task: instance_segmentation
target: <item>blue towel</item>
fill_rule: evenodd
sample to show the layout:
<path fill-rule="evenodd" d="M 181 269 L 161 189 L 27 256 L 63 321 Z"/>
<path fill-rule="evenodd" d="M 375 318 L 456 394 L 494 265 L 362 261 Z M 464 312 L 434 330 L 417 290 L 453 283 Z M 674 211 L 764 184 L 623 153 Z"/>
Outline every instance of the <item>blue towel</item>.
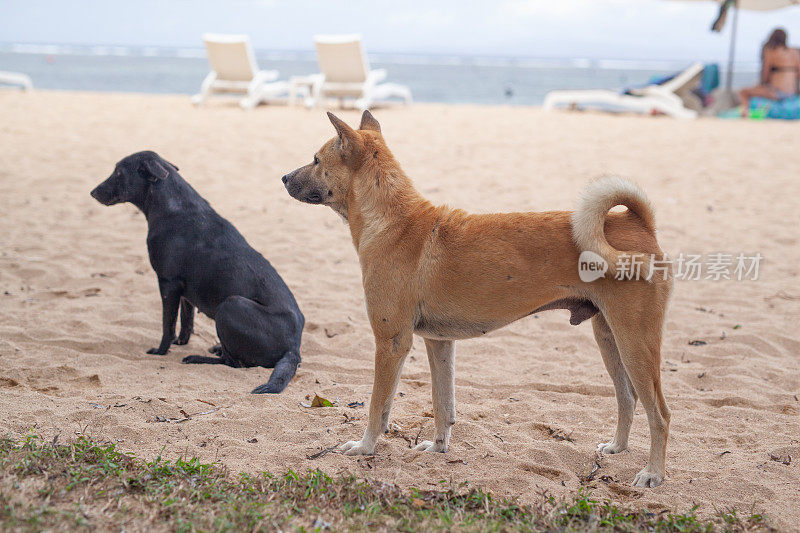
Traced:
<path fill-rule="evenodd" d="M 751 111 L 766 108 L 767 112 L 765 117 L 773 119 L 794 120 L 800 119 L 800 95 L 778 100 L 772 100 L 760 97 L 755 97 L 750 99 L 750 107 Z"/>
<path fill-rule="evenodd" d="M 709 95 L 715 89 L 719 86 L 720 78 L 720 73 L 719 66 L 715 63 L 710 64 L 705 64 L 700 85 L 701 89 L 705 95 Z"/>
<path fill-rule="evenodd" d="M 704 64 L 701 80 L 696 87 L 691 90 L 702 100 L 704 106 L 709 105 L 709 97 L 713 90 L 719 86 L 720 78 L 720 72 L 719 67 L 716 63 Z M 649 79 L 647 84 L 635 88 L 639 88 L 648 85 L 661 85 L 675 78 L 681 72 L 676 72 L 668 75 L 659 75 L 653 76 Z M 631 88 L 627 88 L 624 93 L 628 95 Z"/>
<path fill-rule="evenodd" d="M 661 85 L 671 80 L 677 76 L 681 72 L 676 72 L 666 75 L 657 75 L 651 76 L 646 84 L 637 87 L 635 88 L 643 87 L 651 85 Z"/>
<path fill-rule="evenodd" d="M 720 72 L 718 64 L 714 63 L 704 64 L 702 76 L 699 87 L 705 94 L 709 94 L 719 86 L 720 78 Z M 647 85 L 660 85 L 669 81 L 682 72 L 676 72 L 666 75 L 656 75 L 651 77 L 648 81 Z"/>

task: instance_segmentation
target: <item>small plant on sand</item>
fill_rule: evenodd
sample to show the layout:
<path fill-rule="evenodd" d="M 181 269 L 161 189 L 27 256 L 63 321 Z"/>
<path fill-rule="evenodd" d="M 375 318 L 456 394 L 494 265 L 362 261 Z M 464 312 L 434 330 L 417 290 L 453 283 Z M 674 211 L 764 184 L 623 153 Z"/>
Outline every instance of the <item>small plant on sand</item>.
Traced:
<path fill-rule="evenodd" d="M 620 531 L 693 532 L 771 530 L 763 517 L 753 513 L 742 517 L 733 508 L 705 521 L 698 518 L 694 508 L 683 514 L 659 513 L 619 508 L 609 501 L 599 501 L 583 488 L 573 498 L 562 500 L 542 493 L 535 505 L 523 505 L 508 499 L 497 499 L 481 489 L 444 483 L 441 490 L 401 489 L 397 486 L 347 475 L 330 476 L 318 469 L 302 473 L 290 470 L 279 476 L 267 473 L 230 475 L 223 467 L 190 458 L 141 460 L 119 451 L 114 443 L 99 443 L 82 436 L 69 444 L 59 444 L 31 436 L 23 441 L 0 439 L 0 529 L 26 531 L 50 529 L 100 530 L 249 531 L 371 530 L 375 529 L 407 531 L 433 530 L 498 531 Z"/>

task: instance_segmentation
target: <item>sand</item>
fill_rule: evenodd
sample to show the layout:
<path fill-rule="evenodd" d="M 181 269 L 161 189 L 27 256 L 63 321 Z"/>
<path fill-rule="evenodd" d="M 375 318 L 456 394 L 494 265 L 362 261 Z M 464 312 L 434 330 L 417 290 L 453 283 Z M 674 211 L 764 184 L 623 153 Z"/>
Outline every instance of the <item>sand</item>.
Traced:
<path fill-rule="evenodd" d="M 613 435 L 616 412 L 614 393 L 588 324 L 570 327 L 566 310 L 527 318 L 483 338 L 456 343 L 457 420 L 449 453 L 442 455 L 411 451 L 407 440 L 432 437 L 430 375 L 422 341 L 417 337 L 403 372 L 393 416 L 396 431 L 379 442 L 374 457 L 308 456 L 362 435 L 367 410 L 347 404 L 370 400 L 373 343 L 365 312 L 358 263 L 346 225 L 328 208 L 300 204 L 286 194 L 279 177 L 307 161 L 333 131 L 322 111 L 263 107 L 248 113 L 224 102 L 195 110 L 187 97 L 4 91 L 0 101 L 0 428 L 17 438 L 30 432 L 66 440 L 81 432 L 143 457 L 193 455 L 238 471 L 322 469 L 330 473 L 346 471 L 402 485 L 435 488 L 443 480 L 481 485 L 499 495 L 533 501 L 542 490 L 558 496 L 576 492 L 594 466 L 596 445 Z M 417 105 L 377 111 L 387 142 L 421 191 L 432 200 L 478 212 L 573 208 L 581 190 L 593 177 L 612 172 L 640 182 L 656 206 L 662 247 L 670 253 L 762 253 L 758 281 L 677 281 L 665 332 L 662 371 L 665 393 L 672 412 L 665 484 L 655 489 L 634 489 L 628 485 L 646 462 L 649 442 L 645 413 L 637 407 L 629 452 L 601 458 L 592 486 L 595 496 L 640 508 L 686 510 L 696 503 L 704 515 L 729 506 L 764 512 L 778 525 L 791 530 L 800 522 L 800 265 L 800 162 L 797 124 L 710 120 L 683 122 L 666 118 L 544 112 L 535 108 Z M 193 340 L 162 357 L 144 354 L 160 339 L 160 307 L 156 279 L 147 260 L 145 219 L 132 205 L 102 207 L 87 193 L 111 172 L 117 159 L 140 149 L 153 149 L 180 166 L 182 175 L 276 267 L 293 290 L 307 320 L 298 375 L 281 396 L 255 396 L 248 391 L 267 380 L 269 370 L 179 364 L 184 355 L 203 353 L 216 339 L 212 321 L 199 316 Z M 337 403 L 333 408 L 310 409 L 300 406 L 316 393 Z M 343 119 L 356 123 L 356 112 L 342 112 Z"/>

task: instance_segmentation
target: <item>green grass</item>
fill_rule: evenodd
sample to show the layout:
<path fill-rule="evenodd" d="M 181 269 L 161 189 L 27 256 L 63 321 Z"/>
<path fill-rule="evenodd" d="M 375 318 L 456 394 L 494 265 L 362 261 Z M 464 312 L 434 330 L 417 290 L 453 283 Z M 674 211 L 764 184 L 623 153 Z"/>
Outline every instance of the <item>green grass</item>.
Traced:
<path fill-rule="evenodd" d="M 83 436 L 69 444 L 48 443 L 33 435 L 23 442 L 0 438 L 0 530 L 34 531 L 48 529 L 92 530 L 259 531 L 373 530 L 546 531 L 616 531 L 692 532 L 772 530 L 761 515 L 751 514 L 741 516 L 734 510 L 725 511 L 710 519 L 700 520 L 693 510 L 682 514 L 651 512 L 621 508 L 608 501 L 597 501 L 585 490 L 564 501 L 542 493 L 535 505 L 523 505 L 509 499 L 497 499 L 481 489 L 443 485 L 442 490 L 402 490 L 394 485 L 348 476 L 332 477 L 319 470 L 300 473 L 291 471 L 279 476 L 269 474 L 232 476 L 222 467 L 189 459 L 144 461 L 117 450 L 114 444 L 97 443 Z"/>

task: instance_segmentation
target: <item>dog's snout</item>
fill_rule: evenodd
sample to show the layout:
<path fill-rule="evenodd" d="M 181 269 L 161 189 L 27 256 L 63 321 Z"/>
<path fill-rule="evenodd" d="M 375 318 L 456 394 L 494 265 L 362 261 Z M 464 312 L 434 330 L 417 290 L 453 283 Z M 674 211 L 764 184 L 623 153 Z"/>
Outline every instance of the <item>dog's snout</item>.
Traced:
<path fill-rule="evenodd" d="M 91 197 L 104 205 L 112 205 L 119 202 L 120 200 L 113 187 L 106 182 L 104 182 L 94 188 L 90 193 Z"/>
<path fill-rule="evenodd" d="M 283 183 L 286 184 L 289 178 L 289 177 L 288 173 L 281 178 Z"/>

